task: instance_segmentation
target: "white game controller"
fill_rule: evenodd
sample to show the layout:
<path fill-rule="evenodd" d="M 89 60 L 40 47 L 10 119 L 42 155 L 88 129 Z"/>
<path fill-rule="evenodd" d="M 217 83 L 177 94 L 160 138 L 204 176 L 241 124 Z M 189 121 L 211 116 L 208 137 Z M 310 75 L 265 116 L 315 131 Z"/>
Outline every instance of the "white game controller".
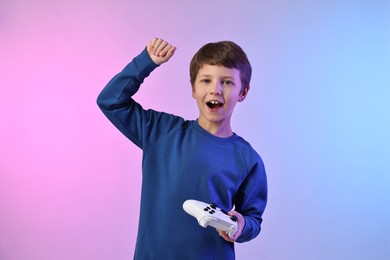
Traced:
<path fill-rule="evenodd" d="M 237 216 L 229 216 L 227 212 L 218 208 L 216 204 L 213 203 L 209 204 L 200 201 L 189 199 L 191 200 L 186 200 L 183 204 L 183 209 L 189 214 L 196 218 L 200 226 L 204 227 L 211 226 L 226 232 L 231 239 L 237 230 Z"/>

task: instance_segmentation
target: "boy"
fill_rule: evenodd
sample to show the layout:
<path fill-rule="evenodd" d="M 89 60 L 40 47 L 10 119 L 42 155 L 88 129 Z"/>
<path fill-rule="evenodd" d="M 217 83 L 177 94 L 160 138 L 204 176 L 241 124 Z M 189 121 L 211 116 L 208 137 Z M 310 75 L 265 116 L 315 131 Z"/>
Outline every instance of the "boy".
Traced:
<path fill-rule="evenodd" d="M 234 242 L 243 242 L 251 240 L 258 235 L 267 199 L 267 186 L 265 170 L 261 158 L 245 140 L 234 133 L 230 123 L 232 113 L 237 102 L 242 102 L 248 93 L 251 74 L 251 67 L 246 55 L 238 45 L 228 41 L 206 44 L 194 56 L 190 65 L 190 80 L 192 87 L 192 95 L 199 109 L 199 116 L 197 120 L 185 120 L 178 116 L 152 110 L 146 110 L 131 98 L 138 90 L 144 79 L 156 68 L 167 61 L 174 55 L 176 48 L 163 39 L 153 38 L 144 50 L 118 74 L 112 79 L 99 95 L 97 103 L 107 117 L 122 133 L 143 150 L 140 219 L 134 259 L 235 259 Z M 223 209 L 233 209 L 229 214 L 237 216 L 238 230 L 232 238 L 220 230 L 215 231 L 212 227 L 203 228 L 199 226 L 195 218 L 185 213 L 181 206 L 186 199 L 194 199 L 209 203 L 213 202 Z"/>

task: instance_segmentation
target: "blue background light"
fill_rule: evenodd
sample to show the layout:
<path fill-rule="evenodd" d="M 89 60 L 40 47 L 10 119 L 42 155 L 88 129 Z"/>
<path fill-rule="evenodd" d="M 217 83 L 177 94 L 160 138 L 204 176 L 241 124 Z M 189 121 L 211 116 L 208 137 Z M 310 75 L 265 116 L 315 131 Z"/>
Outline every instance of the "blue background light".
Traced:
<path fill-rule="evenodd" d="M 390 259 L 390 1 L 257 1 L 253 0 L 237 1 L 114 1 L 47 1 L 5 0 L 0 5 L 0 83 L 1 91 L 0 114 L 2 119 L 0 141 L 0 260 L 130 259 L 133 254 L 137 230 L 141 175 L 141 151 L 122 136 L 104 117 L 95 104 L 97 95 L 109 80 L 143 49 L 153 36 L 162 37 L 178 47 L 175 56 L 149 77 L 136 97 L 144 106 L 194 119 L 198 116 L 189 81 L 189 62 L 195 52 L 206 42 L 232 40 L 242 46 L 252 63 L 253 73 L 250 92 L 246 100 L 237 106 L 232 122 L 234 131 L 249 141 L 264 159 L 269 179 L 269 203 L 264 216 L 263 229 L 259 237 L 248 243 L 236 245 L 237 259 L 301 260 Z"/>

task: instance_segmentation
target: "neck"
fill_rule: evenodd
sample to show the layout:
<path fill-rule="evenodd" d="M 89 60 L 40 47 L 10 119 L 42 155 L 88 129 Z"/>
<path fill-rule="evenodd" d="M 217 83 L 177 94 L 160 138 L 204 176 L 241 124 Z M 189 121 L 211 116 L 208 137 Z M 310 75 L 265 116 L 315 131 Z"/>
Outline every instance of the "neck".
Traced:
<path fill-rule="evenodd" d="M 222 124 L 206 122 L 199 119 L 198 118 L 198 122 L 201 127 L 208 132 L 218 137 L 223 138 L 227 138 L 232 136 L 233 134 L 230 124 Z"/>

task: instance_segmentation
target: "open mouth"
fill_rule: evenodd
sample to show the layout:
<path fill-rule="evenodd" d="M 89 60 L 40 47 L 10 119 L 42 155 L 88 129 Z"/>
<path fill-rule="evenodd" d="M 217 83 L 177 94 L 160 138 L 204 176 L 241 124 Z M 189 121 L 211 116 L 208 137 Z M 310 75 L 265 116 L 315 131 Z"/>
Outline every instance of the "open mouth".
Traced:
<path fill-rule="evenodd" d="M 215 100 L 211 100 L 213 101 L 209 101 L 205 104 L 211 109 L 213 109 L 221 107 L 221 106 L 224 104 L 220 102 Z"/>

